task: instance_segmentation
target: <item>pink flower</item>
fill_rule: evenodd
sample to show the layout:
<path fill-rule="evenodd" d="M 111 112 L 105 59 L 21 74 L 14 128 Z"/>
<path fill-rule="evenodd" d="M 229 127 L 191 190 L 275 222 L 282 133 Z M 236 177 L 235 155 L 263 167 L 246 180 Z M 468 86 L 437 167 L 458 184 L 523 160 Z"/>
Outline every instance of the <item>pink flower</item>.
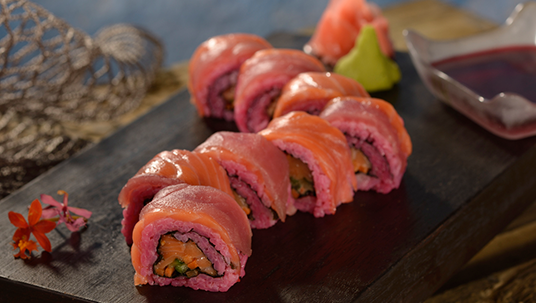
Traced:
<path fill-rule="evenodd" d="M 50 196 L 45 194 L 41 194 L 40 198 L 43 203 L 51 205 L 42 210 L 42 217 L 45 219 L 51 219 L 57 216 L 59 216 L 57 224 L 64 222 L 69 230 L 73 232 L 78 231 L 82 227 L 86 225 L 87 220 L 93 214 L 90 211 L 83 209 L 75 207 L 68 207 L 68 195 L 64 190 L 60 190 L 57 192 L 59 195 L 63 195 L 63 203 L 60 203 Z M 76 215 L 71 215 L 70 211 L 75 214 Z"/>

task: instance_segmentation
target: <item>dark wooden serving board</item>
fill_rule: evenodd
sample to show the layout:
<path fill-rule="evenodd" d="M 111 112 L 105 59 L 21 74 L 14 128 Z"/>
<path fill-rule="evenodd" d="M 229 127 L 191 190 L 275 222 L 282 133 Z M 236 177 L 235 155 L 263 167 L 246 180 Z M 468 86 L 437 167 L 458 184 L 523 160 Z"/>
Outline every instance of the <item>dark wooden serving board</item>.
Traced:
<path fill-rule="evenodd" d="M 246 265 L 246 276 L 226 293 L 212 293 L 184 288 L 150 286 L 134 287 L 129 251 L 120 232 L 122 211 L 117 201 L 118 193 L 129 178 L 158 152 L 177 148 L 192 150 L 214 131 L 198 116 L 185 90 L 115 134 L 56 167 L 25 187 L 0 202 L 0 301 L 56 301 L 60 299 L 105 302 L 347 302 L 387 302 L 394 301 L 417 302 L 426 298 L 509 222 L 536 198 L 536 177 L 533 172 L 536 162 L 536 138 L 508 141 L 494 136 L 434 98 L 425 88 L 416 73 L 407 54 L 398 52 L 396 57 L 403 74 L 402 81 L 393 90 L 377 95 L 392 103 L 404 120 L 414 147 L 400 188 L 386 195 L 369 192 L 356 193 L 354 202 L 340 206 L 336 214 L 318 219 L 309 214 L 300 213 L 266 230 L 255 230 L 253 234 L 253 254 Z M 9 223 L 7 213 L 12 210 L 26 215 L 28 204 L 42 193 L 54 195 L 59 188 L 70 193 L 70 204 L 94 211 L 86 231 L 72 234 L 63 226 L 48 234 L 54 248 L 51 253 L 44 252 L 29 261 L 14 259 L 10 241 L 15 228 Z M 269 38 L 274 46 L 300 48 L 308 38 L 294 35 L 278 34 Z"/>

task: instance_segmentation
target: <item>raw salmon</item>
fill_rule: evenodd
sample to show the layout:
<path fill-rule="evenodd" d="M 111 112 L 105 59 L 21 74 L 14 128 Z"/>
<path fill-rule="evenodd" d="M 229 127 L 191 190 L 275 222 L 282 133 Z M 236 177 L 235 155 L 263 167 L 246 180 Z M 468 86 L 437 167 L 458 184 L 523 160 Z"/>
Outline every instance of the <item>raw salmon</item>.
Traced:
<path fill-rule="evenodd" d="M 335 73 L 315 72 L 308 72 L 299 74 L 285 85 L 275 108 L 274 117 L 282 116 L 292 111 L 304 111 L 317 116 L 322 110 L 328 101 L 336 97 L 345 96 L 354 96 L 369 97 L 369 95 L 360 83 L 350 78 Z"/>
<path fill-rule="evenodd" d="M 122 222 L 123 227 L 122 232 L 125 237 L 127 244 L 132 244 L 132 231 L 136 222 L 140 211 L 144 205 L 151 201 L 154 195 L 163 188 L 174 184 L 185 183 L 193 185 L 205 185 L 217 188 L 227 193 L 232 197 L 233 193 L 231 189 L 229 180 L 225 171 L 216 161 L 205 155 L 195 153 L 185 150 L 173 150 L 159 153 L 136 173 L 127 183 L 120 192 L 118 199 L 120 205 L 124 208 L 123 213 L 124 218 Z"/>
<path fill-rule="evenodd" d="M 356 179 L 353 172 L 350 150 L 343 133 L 321 118 L 302 112 L 292 112 L 284 116 L 272 120 L 266 129 L 259 132 L 276 146 L 288 154 L 289 168 L 293 197 L 297 210 L 313 213 L 315 217 L 321 217 L 327 214 L 334 214 L 339 204 L 353 201 L 353 191 L 357 188 Z"/>
<path fill-rule="evenodd" d="M 189 64 L 189 77 L 188 86 L 191 97 L 191 102 L 196 105 L 198 112 L 200 116 L 208 117 L 223 118 L 229 121 L 234 120 L 234 93 L 238 75 L 239 68 L 244 61 L 249 58 L 257 51 L 262 49 L 271 48 L 271 46 L 265 39 L 252 34 L 234 33 L 214 37 L 206 41 L 199 46 L 191 57 Z"/>
<path fill-rule="evenodd" d="M 188 185 L 184 183 L 163 188 L 155 197 L 153 201 L 142 209 L 139 221 L 134 228 L 131 252 L 132 263 L 136 272 L 134 279 L 135 284 L 165 285 L 183 286 L 210 291 L 226 291 L 245 274 L 245 265 L 251 253 L 251 241 L 252 233 L 246 215 L 232 198 L 222 191 L 211 187 Z"/>
<path fill-rule="evenodd" d="M 241 66 L 236 89 L 235 109 L 235 121 L 238 127 L 241 132 L 256 132 L 266 127 L 273 116 L 273 111 L 277 100 L 284 85 L 297 75 L 304 72 L 315 71 L 321 72 L 325 71 L 323 64 L 317 59 L 298 50 L 288 49 L 265 49 L 257 52 Z"/>
<path fill-rule="evenodd" d="M 389 37 L 389 25 L 387 19 L 383 16 L 379 7 L 373 3 L 368 3 L 364 0 L 331 0 L 324 12 L 310 40 L 304 47 L 305 52 L 317 56 L 325 63 L 332 66 L 343 56 L 347 54 L 355 45 L 358 36 L 363 25 L 370 24 L 375 28 L 380 46 L 381 50 L 387 57 L 394 57 L 394 50 Z"/>
<path fill-rule="evenodd" d="M 353 97 L 340 97 L 332 100 L 327 104 L 320 116 L 344 133 L 351 149 L 354 153 L 354 159 L 361 162 L 355 156 L 364 157 L 368 164 L 368 169 L 359 169 L 355 167 L 356 176 L 359 190 L 374 190 L 381 193 L 387 193 L 399 186 L 407 165 L 407 159 L 412 152 L 412 143 L 401 118 L 391 104 L 381 99 Z"/>
<path fill-rule="evenodd" d="M 248 217 L 252 228 L 267 228 L 275 224 L 279 219 L 284 222 L 287 214 L 293 214 L 295 210 L 292 205 L 288 205 L 290 188 L 288 163 L 284 153 L 261 135 L 253 133 L 217 132 L 196 148 L 194 152 L 205 154 L 216 160 L 228 173 L 232 187 L 238 195 L 245 199 Z"/>

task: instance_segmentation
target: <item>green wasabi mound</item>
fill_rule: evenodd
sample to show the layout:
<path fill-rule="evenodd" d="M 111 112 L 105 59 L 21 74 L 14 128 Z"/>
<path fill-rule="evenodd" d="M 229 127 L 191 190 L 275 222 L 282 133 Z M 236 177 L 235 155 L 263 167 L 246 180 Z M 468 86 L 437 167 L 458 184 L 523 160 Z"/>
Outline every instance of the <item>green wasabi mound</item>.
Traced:
<path fill-rule="evenodd" d="M 334 68 L 334 72 L 353 79 L 361 83 L 368 92 L 372 92 L 391 89 L 395 83 L 400 82 L 401 74 L 400 69 L 396 63 L 388 57 L 382 53 L 380 47 L 375 29 L 369 25 L 365 25 L 356 39 L 355 47 L 346 55 L 339 59 Z"/>

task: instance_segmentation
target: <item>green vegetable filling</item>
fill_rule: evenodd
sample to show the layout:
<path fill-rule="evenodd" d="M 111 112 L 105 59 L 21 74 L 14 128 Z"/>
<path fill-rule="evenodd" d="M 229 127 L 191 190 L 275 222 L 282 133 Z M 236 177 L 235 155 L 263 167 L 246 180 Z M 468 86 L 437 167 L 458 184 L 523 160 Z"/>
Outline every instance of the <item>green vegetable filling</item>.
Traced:
<path fill-rule="evenodd" d="M 198 247 L 196 243 L 191 240 L 184 242 L 180 241 L 174 237 L 172 233 L 168 233 L 161 236 L 157 250 L 158 254 L 158 258 L 153 267 L 153 272 L 157 275 L 162 277 L 173 278 L 180 276 L 184 276 L 189 278 L 197 276 L 201 273 L 216 277 L 218 275 L 211 262 L 205 255 L 203 251 Z"/>
<path fill-rule="evenodd" d="M 290 179 L 292 190 L 292 194 L 294 198 L 298 198 L 306 196 L 315 196 L 315 194 L 314 183 L 304 178 L 299 179 L 295 179 L 295 178 L 291 176 Z"/>
<path fill-rule="evenodd" d="M 175 261 L 170 264 L 170 265 L 174 267 L 176 272 L 182 275 L 185 275 L 189 268 L 188 267 L 184 262 L 177 258 Z"/>

